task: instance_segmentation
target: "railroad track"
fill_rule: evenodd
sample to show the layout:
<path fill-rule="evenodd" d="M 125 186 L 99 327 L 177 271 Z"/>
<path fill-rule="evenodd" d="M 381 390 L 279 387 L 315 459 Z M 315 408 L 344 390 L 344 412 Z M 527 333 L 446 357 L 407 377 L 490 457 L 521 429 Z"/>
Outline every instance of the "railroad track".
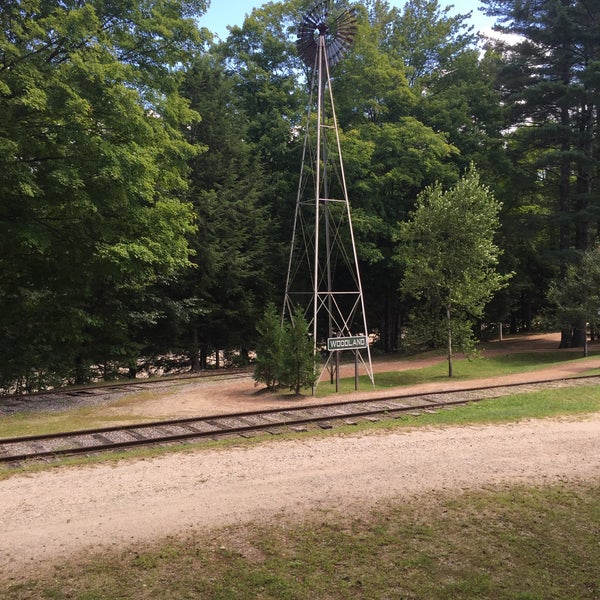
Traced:
<path fill-rule="evenodd" d="M 37 410 L 51 410 L 56 406 L 62 408 L 75 407 L 77 402 L 83 403 L 92 402 L 96 399 L 101 399 L 109 395 L 122 394 L 165 388 L 179 383 L 183 384 L 205 379 L 212 379 L 222 381 L 233 380 L 252 376 L 252 370 L 244 368 L 213 371 L 203 371 L 196 373 L 189 373 L 178 375 L 165 376 L 155 379 L 143 379 L 121 380 L 117 382 L 77 387 L 61 388 L 32 392 L 24 394 L 0 395 L 0 413 L 4 412 L 8 414 L 25 410 L 31 410 L 32 406 Z"/>
<path fill-rule="evenodd" d="M 199 417 L 41 435 L 24 436 L 15 438 L 0 438 L 0 463 L 19 464 L 23 462 L 67 455 L 87 454 L 160 444 L 171 444 L 190 440 L 217 439 L 227 436 L 250 437 L 260 432 L 279 433 L 286 431 L 304 431 L 310 427 L 329 429 L 340 424 L 355 424 L 367 420 L 379 420 L 383 418 L 398 418 L 407 413 L 420 414 L 505 395 L 542 389 L 595 384 L 600 384 L 600 376 L 586 377 L 443 392 L 406 395 L 391 395 L 384 397 L 311 405 L 302 405 L 273 410 L 265 410 Z"/>

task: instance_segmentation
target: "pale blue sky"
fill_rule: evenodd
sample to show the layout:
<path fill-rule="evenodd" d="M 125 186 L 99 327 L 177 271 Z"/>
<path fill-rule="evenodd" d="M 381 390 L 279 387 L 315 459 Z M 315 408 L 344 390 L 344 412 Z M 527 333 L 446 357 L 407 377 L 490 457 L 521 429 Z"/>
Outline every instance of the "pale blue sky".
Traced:
<path fill-rule="evenodd" d="M 265 4 L 267 0 L 210 0 L 210 8 L 199 22 L 200 26 L 205 27 L 223 39 L 227 36 L 227 25 L 242 25 L 245 16 L 251 12 L 253 8 Z M 490 18 L 484 17 L 478 9 L 481 4 L 476 0 L 438 0 L 441 7 L 454 5 L 453 13 L 459 13 L 463 14 L 473 11 L 472 22 L 476 30 L 490 30 L 493 22 Z M 404 0 L 388 0 L 390 5 L 400 7 L 404 5 Z"/>

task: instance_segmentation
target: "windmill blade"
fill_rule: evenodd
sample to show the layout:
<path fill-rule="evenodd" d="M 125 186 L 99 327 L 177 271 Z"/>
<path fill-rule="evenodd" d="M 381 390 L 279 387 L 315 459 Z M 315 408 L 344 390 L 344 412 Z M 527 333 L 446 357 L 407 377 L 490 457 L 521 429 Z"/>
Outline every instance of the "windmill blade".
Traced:
<path fill-rule="evenodd" d="M 338 7 L 330 0 L 324 0 L 316 5 L 308 12 L 304 16 L 299 26 L 296 43 L 299 56 L 308 67 L 313 67 L 319 46 L 319 39 L 324 35 L 327 61 L 330 67 L 338 63 L 351 47 L 356 31 L 356 13 L 354 8 L 344 8 Z"/>
<path fill-rule="evenodd" d="M 327 58 L 329 66 L 331 67 L 338 63 L 341 59 L 345 53 L 344 48 L 342 44 L 339 40 L 334 40 L 331 44 L 327 46 Z"/>

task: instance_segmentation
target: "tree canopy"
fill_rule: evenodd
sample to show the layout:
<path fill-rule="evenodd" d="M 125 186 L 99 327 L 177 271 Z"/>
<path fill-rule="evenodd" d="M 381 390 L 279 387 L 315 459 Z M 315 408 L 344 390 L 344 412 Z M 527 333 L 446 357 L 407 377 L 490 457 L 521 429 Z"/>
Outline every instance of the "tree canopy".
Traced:
<path fill-rule="evenodd" d="M 498 227 L 500 206 L 487 187 L 481 184 L 477 171 L 472 167 L 451 189 L 445 191 L 438 185 L 427 188 L 417 197 L 417 205 L 407 221 L 400 224 L 398 260 L 406 265 L 402 285 L 403 292 L 417 299 L 419 308 L 415 311 L 411 335 L 417 334 L 421 342 L 435 347 L 440 339 L 446 342 L 449 376 L 452 376 L 453 343 L 463 350 L 470 350 L 474 339 L 473 332 L 474 320 L 482 318 L 485 306 L 496 292 L 506 285 L 511 275 L 502 275 L 497 270 L 500 250 L 493 240 Z"/>
<path fill-rule="evenodd" d="M 9 2 L 4 3 L 0 19 L 0 114 L 0 164 L 0 329 L 2 337 L 0 380 L 7 382 L 47 372 L 83 380 L 90 365 L 104 363 L 106 358 L 134 353 L 133 331 L 144 318 L 140 294 L 150 283 L 188 267 L 190 254 L 189 239 L 196 227 L 190 205 L 183 201 L 188 177 L 188 161 L 199 150 L 184 137 L 182 128 L 199 118 L 178 92 L 177 74 L 172 71 L 201 40 L 188 11 L 205 3 L 147 2 Z"/>
<path fill-rule="evenodd" d="M 230 350 L 243 362 L 257 343 L 256 325 L 269 302 L 282 302 L 308 103 L 308 74 L 295 49 L 296 29 L 301 15 L 315 3 L 308 0 L 265 1 L 222 41 L 197 25 L 209 2 L 202 0 L 66 0 L 4 0 L 0 20 L 0 389 L 23 390 L 111 375 L 169 355 L 191 368 L 205 368 L 213 350 Z M 407 234 L 410 228 L 439 226 L 438 236 L 461 211 L 469 215 L 464 199 L 472 194 L 482 203 L 482 214 L 445 232 L 464 235 L 452 272 L 479 291 L 463 310 L 483 324 L 504 320 L 513 332 L 534 328 L 551 305 L 548 293 L 598 240 L 598 112 L 600 76 L 600 6 L 590 0 L 480 0 L 485 13 L 495 18 L 499 32 L 517 34 L 511 41 L 480 40 L 470 28 L 469 15 L 457 14 L 439 0 L 409 0 L 401 9 L 384 0 L 369 0 L 355 5 L 358 22 L 353 46 L 331 73 L 369 326 L 384 352 L 402 349 L 409 330 L 431 341 L 416 325 L 433 294 L 430 283 L 447 276 L 445 264 L 431 262 L 416 282 L 418 238 Z M 397 229 L 411 238 L 411 261 L 398 261 Z M 582 318 L 564 331 L 563 345 L 582 343 Z M 490 244 L 487 267 L 477 259 L 479 246 L 465 243 L 479 235 Z M 496 273 L 515 273 L 498 294 L 490 293 L 503 282 Z M 403 298 L 399 290 L 422 289 L 421 297 Z M 477 263 L 481 279 L 468 271 Z"/>

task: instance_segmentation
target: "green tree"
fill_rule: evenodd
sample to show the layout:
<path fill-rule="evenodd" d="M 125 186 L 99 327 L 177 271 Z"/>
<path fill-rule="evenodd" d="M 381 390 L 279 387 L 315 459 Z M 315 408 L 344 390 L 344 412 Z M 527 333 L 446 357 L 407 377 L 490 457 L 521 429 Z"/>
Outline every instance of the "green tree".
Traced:
<path fill-rule="evenodd" d="M 408 79 L 411 86 L 424 91 L 430 81 L 442 77 L 454 68 L 454 63 L 467 49 L 472 48 L 476 41 L 471 28 L 465 24 L 470 14 L 449 16 L 452 6 L 441 7 L 438 0 L 408 0 L 401 11 L 394 16 L 387 38 L 383 43 L 391 52 L 397 52 L 406 65 Z"/>
<path fill-rule="evenodd" d="M 178 69 L 201 42 L 192 16 L 205 9 L 205 2 L 152 1 L 113 3 L 91 0 L 87 2 L 7 1 L 0 12 L 0 287 L 0 378 L 5 385 L 26 381 L 30 375 L 85 380 L 92 364 L 136 358 L 135 334 L 140 322 L 149 319 L 142 301 L 146 288 L 162 277 L 169 277 L 189 265 L 189 236 L 194 232 L 194 214 L 184 197 L 189 160 L 197 150 L 186 141 L 181 131 L 198 117 L 178 93 Z"/>
<path fill-rule="evenodd" d="M 265 384 L 269 390 L 274 390 L 278 383 L 282 371 L 283 349 L 283 331 L 281 322 L 281 318 L 276 309 L 274 304 L 270 303 L 267 307 L 262 318 L 257 324 L 256 328 L 258 335 L 255 351 L 256 351 L 256 358 L 254 372 L 254 380 Z"/>
<path fill-rule="evenodd" d="M 501 133 L 503 113 L 498 91 L 494 87 L 498 61 L 494 53 L 488 52 L 483 54 L 468 22 L 469 14 L 450 15 L 451 6 L 441 6 L 438 0 L 409 0 L 401 11 L 391 12 L 391 24 L 384 30 L 380 43 L 390 57 L 395 57 L 403 64 L 414 102 L 411 114 L 434 131 L 444 133 L 447 141 L 458 151 L 453 156 L 453 163 L 463 170 L 473 161 L 483 175 L 487 175 L 488 165 L 493 165 L 491 172 L 496 172 L 501 154 Z"/>
<path fill-rule="evenodd" d="M 378 329 L 384 351 L 396 350 L 400 339 L 400 324 L 403 319 L 402 308 L 398 302 L 397 287 L 402 273 L 393 261 L 395 223 L 405 219 L 414 205 L 416 196 L 423 188 L 437 180 L 449 185 L 457 179 L 458 171 L 454 163 L 456 148 L 448 143 L 448 133 L 428 126 L 417 116 L 418 96 L 409 85 L 404 57 L 391 43 L 391 31 L 398 31 L 399 12 L 384 2 L 376 2 L 366 9 L 359 9 L 359 20 L 354 45 L 346 58 L 337 65 L 334 92 L 342 130 L 342 147 L 357 240 L 369 324 Z"/>
<path fill-rule="evenodd" d="M 228 75 L 233 83 L 238 105 L 247 117 L 245 132 L 246 139 L 254 145 L 253 151 L 262 166 L 264 181 L 263 199 L 275 220 L 282 224 L 283 230 L 271 230 L 271 236 L 277 233 L 277 239 L 288 241 L 292 227 L 297 184 L 301 153 L 301 144 L 297 128 L 303 123 L 308 94 L 303 80 L 302 63 L 297 55 L 295 43 L 298 18 L 302 11 L 300 0 L 289 0 L 285 2 L 269 2 L 253 10 L 241 27 L 232 27 L 226 41 L 218 48 Z M 281 270 L 285 270 L 285 252 L 281 257 Z"/>
<path fill-rule="evenodd" d="M 482 316 L 484 307 L 495 292 L 505 286 L 510 276 L 499 274 L 496 269 L 500 250 L 492 239 L 499 226 L 498 214 L 501 207 L 486 186 L 482 185 L 476 169 L 472 166 L 455 186 L 445 192 L 440 185 L 429 187 L 419 195 L 416 207 L 408 222 L 400 224 L 398 257 L 406 268 L 401 288 L 404 294 L 412 296 L 421 304 L 421 310 L 416 312 L 415 325 L 420 333 L 428 331 L 430 337 L 421 341 L 437 344 L 441 337 L 445 338 L 449 377 L 453 376 L 453 344 L 464 350 L 472 349 L 473 342 L 472 321 Z"/>
<path fill-rule="evenodd" d="M 552 322 L 563 329 L 575 328 L 581 322 L 588 323 L 597 330 L 600 320 L 600 246 L 597 245 L 582 253 L 580 260 L 576 263 L 569 265 L 564 276 L 551 284 L 548 292 L 549 308 Z M 587 342 L 584 347 L 587 356 Z"/>
<path fill-rule="evenodd" d="M 255 339 L 255 325 L 265 306 L 273 297 L 277 250 L 277 223 L 266 204 L 267 184 L 259 153 L 248 132 L 249 117 L 236 91 L 235 80 L 226 71 L 217 52 L 213 51 L 195 59 L 187 72 L 183 88 L 193 107 L 202 115 L 202 120 L 189 129 L 190 140 L 193 144 L 205 146 L 208 150 L 191 160 L 190 195 L 198 218 L 199 236 L 192 241 L 194 267 L 180 281 L 175 290 L 180 298 L 195 299 L 196 308 L 185 314 L 185 339 L 180 340 L 180 346 L 191 353 L 193 359 L 206 348 L 248 349 Z"/>
<path fill-rule="evenodd" d="M 281 373 L 279 378 L 281 385 L 288 388 L 298 395 L 303 388 L 313 387 L 317 381 L 318 373 L 316 367 L 316 358 L 314 354 L 313 342 L 309 334 L 309 325 L 302 312 L 299 308 L 293 316 L 291 321 L 286 323 L 284 327 L 282 344 L 283 348 L 282 353 L 283 355 Z"/>
<path fill-rule="evenodd" d="M 349 53 L 332 71 L 336 110 L 341 131 L 343 152 L 368 313 L 368 322 L 378 329 L 384 350 L 397 349 L 402 307 L 398 304 L 397 286 L 402 273 L 391 259 L 394 251 L 393 235 L 397 221 L 406 219 L 420 190 L 436 181 L 450 186 L 472 159 L 483 160 L 482 148 L 490 148 L 499 130 L 496 122 L 487 130 L 483 122 L 499 104 L 491 86 L 491 65 L 482 77 L 474 38 L 466 23 L 467 15 L 452 16 L 434 0 L 414 0 L 402 11 L 381 0 L 369 0 L 356 6 L 358 19 L 356 35 Z M 289 243 L 301 154 L 307 97 L 305 81 L 310 75 L 298 58 L 294 44 L 299 15 L 313 6 L 309 1 L 294 0 L 289 2 L 268 3 L 254 10 L 241 27 L 233 27 L 225 43 L 219 48 L 249 121 L 246 138 L 254 143 L 266 178 L 265 199 L 280 224 L 277 239 Z M 281 272 L 285 272 L 285 262 L 279 262 Z M 490 159 L 495 168 L 498 161 Z"/>
<path fill-rule="evenodd" d="M 519 36 L 519 42 L 509 45 L 500 43 L 496 49 L 502 53 L 504 65 L 497 83 L 510 116 L 507 145 L 516 166 L 515 174 L 526 187 L 511 185 L 512 194 L 518 189 L 527 204 L 535 196 L 544 198 L 548 211 L 544 226 L 549 236 L 554 273 L 564 274 L 567 266 L 580 251 L 584 251 L 594 243 L 598 235 L 598 218 L 600 207 L 598 190 L 597 133 L 598 104 L 600 80 L 600 5 L 587 1 L 542 0 L 538 2 L 523 2 L 515 0 L 483 0 L 487 14 L 498 18 L 496 29 Z M 582 345 L 584 328 L 581 323 L 579 328 L 564 330 L 561 345 Z"/>

